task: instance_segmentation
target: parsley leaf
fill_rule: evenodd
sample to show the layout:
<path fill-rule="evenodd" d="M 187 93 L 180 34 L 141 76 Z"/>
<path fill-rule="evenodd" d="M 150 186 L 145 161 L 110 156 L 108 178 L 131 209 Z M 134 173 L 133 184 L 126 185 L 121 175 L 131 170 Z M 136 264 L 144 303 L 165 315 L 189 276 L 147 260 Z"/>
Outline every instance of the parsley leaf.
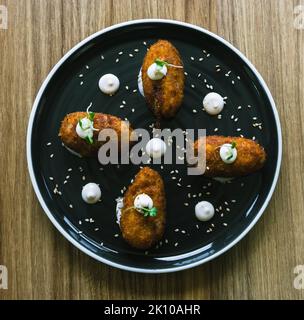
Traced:
<path fill-rule="evenodd" d="M 93 112 L 88 112 L 89 116 L 90 117 L 88 117 L 90 121 L 93 121 L 95 116 L 95 113 Z"/>

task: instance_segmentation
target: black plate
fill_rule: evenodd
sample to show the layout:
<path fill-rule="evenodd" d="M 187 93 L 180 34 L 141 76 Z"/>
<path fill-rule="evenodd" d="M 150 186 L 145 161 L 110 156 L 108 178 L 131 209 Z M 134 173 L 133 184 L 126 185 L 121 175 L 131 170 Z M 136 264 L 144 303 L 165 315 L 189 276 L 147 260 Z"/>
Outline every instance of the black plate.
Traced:
<path fill-rule="evenodd" d="M 41 204 L 51 220 L 64 236 L 80 249 L 98 260 L 123 269 L 142 272 L 163 272 L 176 271 L 197 265 L 216 257 L 236 243 L 251 229 L 266 207 L 276 184 L 281 160 L 281 134 L 279 121 L 273 100 L 262 78 L 244 56 L 222 39 L 200 28 L 183 23 L 161 20 L 143 20 L 126 23 L 109 28 L 90 37 L 71 50 L 54 68 L 40 89 L 33 108 L 28 131 L 28 161 L 32 182 Z M 268 156 L 266 165 L 261 172 L 223 184 L 203 177 L 187 176 L 183 165 L 152 166 L 164 177 L 167 198 L 167 223 L 164 238 L 158 246 L 146 252 L 133 249 L 126 244 L 121 237 L 115 214 L 116 198 L 121 196 L 121 189 L 128 184 L 140 168 L 134 165 L 108 166 L 102 168 L 96 159 L 81 159 L 72 155 L 62 147 L 58 134 L 60 122 L 67 113 L 84 110 L 92 102 L 92 111 L 108 113 L 129 119 L 134 128 L 148 128 L 155 121 L 139 92 L 133 92 L 137 87 L 137 76 L 148 46 L 161 38 L 170 40 L 180 51 L 187 73 L 184 103 L 180 111 L 174 119 L 163 122 L 162 128 L 207 128 L 207 134 L 240 135 L 249 138 L 255 137 L 266 149 Z M 215 91 L 228 98 L 221 119 L 207 115 L 202 109 L 202 98 L 210 91 Z M 112 97 L 102 94 L 98 87 L 98 78 L 105 73 L 115 73 L 121 81 L 120 91 Z M 95 205 L 86 205 L 81 198 L 81 187 L 88 182 L 98 182 L 102 191 L 102 201 Z M 203 223 L 195 219 L 194 208 L 197 201 L 205 199 L 212 202 L 218 210 L 211 221 Z M 56 183 L 62 195 L 54 194 Z M 262 128 L 254 127 L 252 123 L 262 123 Z M 124 99 L 127 107 L 119 108 Z M 176 186 L 180 177 L 182 187 Z M 178 170 L 178 174 L 171 174 L 172 170 Z M 172 176 L 178 177 L 173 181 Z"/>

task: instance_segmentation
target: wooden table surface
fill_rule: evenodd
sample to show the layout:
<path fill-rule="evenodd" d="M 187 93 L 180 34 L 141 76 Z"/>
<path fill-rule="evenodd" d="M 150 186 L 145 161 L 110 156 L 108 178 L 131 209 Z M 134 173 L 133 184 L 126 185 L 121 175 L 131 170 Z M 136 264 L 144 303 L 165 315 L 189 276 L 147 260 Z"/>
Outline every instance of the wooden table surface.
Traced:
<path fill-rule="evenodd" d="M 6 265 L 9 273 L 8 290 L 0 290 L 0 299 L 207 299 L 304 299 L 304 290 L 296 290 L 293 285 L 295 265 L 304 265 L 304 123 L 304 30 L 297 30 L 294 26 L 294 7 L 304 0 L 165 0 L 0 0 L 0 4 L 8 6 L 8 30 L 0 30 L 0 144 L 2 148 L 0 154 L 0 265 Z M 25 141 L 28 119 L 37 90 L 53 65 L 74 45 L 92 33 L 116 23 L 138 18 L 164 18 L 181 20 L 201 26 L 224 37 L 242 51 L 255 65 L 266 81 L 275 99 L 280 116 L 283 133 L 283 160 L 279 181 L 271 202 L 264 215 L 247 237 L 227 253 L 213 261 L 201 266 L 174 274 L 148 275 L 131 273 L 115 269 L 95 261 L 76 249 L 56 231 L 42 210 L 33 191 L 27 170 Z"/>

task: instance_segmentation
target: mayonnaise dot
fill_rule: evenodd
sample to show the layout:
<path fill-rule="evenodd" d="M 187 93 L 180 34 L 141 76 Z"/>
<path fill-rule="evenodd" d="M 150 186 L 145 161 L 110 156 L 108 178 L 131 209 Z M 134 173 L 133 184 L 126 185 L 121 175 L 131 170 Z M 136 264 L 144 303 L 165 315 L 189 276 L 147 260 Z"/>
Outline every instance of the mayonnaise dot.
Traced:
<path fill-rule="evenodd" d="M 206 201 L 200 201 L 202 202 L 198 202 L 195 207 L 195 214 L 197 219 L 201 221 L 207 221 L 213 218 L 215 212 L 214 207 L 210 202 Z"/>
<path fill-rule="evenodd" d="M 232 163 L 236 160 L 237 156 L 237 151 L 236 147 L 232 147 L 232 145 L 228 143 L 224 144 L 220 147 L 220 156 L 224 163 L 230 164 Z"/>
<path fill-rule="evenodd" d="M 116 76 L 112 74 L 106 74 L 102 76 L 99 81 L 99 87 L 102 92 L 106 94 L 112 95 L 118 90 L 120 86 L 120 82 L 117 76 Z"/>
<path fill-rule="evenodd" d="M 225 103 L 223 97 L 217 93 L 213 92 L 209 92 L 205 97 L 203 101 L 203 105 L 207 113 L 211 115 L 216 115 L 220 113 L 223 109 Z"/>
<path fill-rule="evenodd" d="M 152 138 L 151 141 L 150 139 L 146 145 L 146 151 L 148 155 L 152 158 L 160 158 L 166 151 L 166 145 L 164 141 L 162 139 L 158 138 Z"/>
<path fill-rule="evenodd" d="M 101 196 L 101 191 L 99 186 L 95 183 L 89 183 L 85 185 L 82 190 L 82 198 L 86 203 L 90 204 L 94 204 L 100 200 Z"/>
<path fill-rule="evenodd" d="M 164 65 L 161 67 L 159 66 L 155 63 L 154 63 L 150 65 L 147 71 L 148 77 L 152 80 L 161 80 L 165 75 L 166 77 L 167 71 L 167 67 L 168 66 Z"/>
<path fill-rule="evenodd" d="M 152 209 L 153 207 L 153 202 L 152 198 L 148 195 L 144 193 L 137 195 L 134 201 L 134 206 L 140 213 L 142 208 Z"/>

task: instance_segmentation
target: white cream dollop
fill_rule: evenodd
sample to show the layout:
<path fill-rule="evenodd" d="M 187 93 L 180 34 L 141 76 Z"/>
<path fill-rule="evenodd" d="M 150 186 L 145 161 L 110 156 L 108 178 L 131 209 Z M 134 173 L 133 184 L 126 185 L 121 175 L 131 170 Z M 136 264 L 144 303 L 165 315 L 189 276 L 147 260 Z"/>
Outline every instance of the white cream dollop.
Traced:
<path fill-rule="evenodd" d="M 137 211 L 142 212 L 142 208 L 152 209 L 153 207 L 153 201 L 151 197 L 144 193 L 137 195 L 135 199 L 134 200 L 134 207 L 135 207 Z"/>
<path fill-rule="evenodd" d="M 207 221 L 213 218 L 215 212 L 214 207 L 210 202 L 206 201 L 200 201 L 202 202 L 198 202 L 195 207 L 195 214 L 197 219 L 201 221 Z"/>
<path fill-rule="evenodd" d="M 213 92 L 209 92 L 205 97 L 203 101 L 203 105 L 207 113 L 211 115 L 216 115 L 220 113 L 223 109 L 225 102 L 222 96 L 217 93 Z"/>
<path fill-rule="evenodd" d="M 226 143 L 227 144 L 223 144 L 220 148 L 220 156 L 224 163 L 230 164 L 234 162 L 236 160 L 237 156 L 237 151 L 236 147 L 233 147 L 232 144 Z"/>
<path fill-rule="evenodd" d="M 99 81 L 99 87 L 102 92 L 109 95 L 113 95 L 118 90 L 120 86 L 120 82 L 117 76 L 116 76 L 112 74 L 106 74 L 102 76 Z"/>
<path fill-rule="evenodd" d="M 80 120 L 81 124 L 78 122 L 76 128 L 76 132 L 79 137 L 83 139 L 88 138 L 86 137 L 92 138 L 94 129 L 93 128 L 93 122 L 89 119 L 86 117 Z"/>
<path fill-rule="evenodd" d="M 166 144 L 162 139 L 158 138 L 152 138 L 151 141 L 150 139 L 146 145 L 146 151 L 148 155 L 152 158 L 160 158 L 166 151 Z"/>
<path fill-rule="evenodd" d="M 166 77 L 167 71 L 167 65 L 159 66 L 155 63 L 154 63 L 150 65 L 147 71 L 147 73 L 148 77 L 152 80 L 161 80 L 165 75 Z"/>
<path fill-rule="evenodd" d="M 89 204 L 93 204 L 97 203 L 100 200 L 101 196 L 101 191 L 99 186 L 95 183 L 89 183 L 85 185 L 82 190 L 82 198 L 85 202 Z"/>

